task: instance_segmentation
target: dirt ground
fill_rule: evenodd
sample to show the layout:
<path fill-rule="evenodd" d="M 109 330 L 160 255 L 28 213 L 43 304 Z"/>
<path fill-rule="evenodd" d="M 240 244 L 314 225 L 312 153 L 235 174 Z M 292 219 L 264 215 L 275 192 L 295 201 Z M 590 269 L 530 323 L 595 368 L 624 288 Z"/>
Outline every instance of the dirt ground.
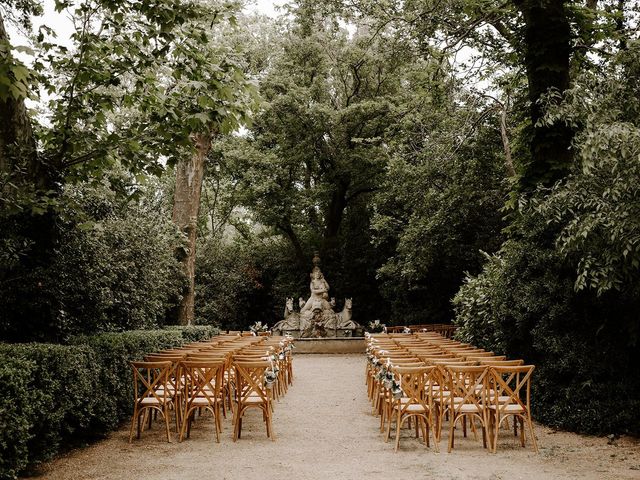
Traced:
<path fill-rule="evenodd" d="M 555 431 L 536 425 L 540 453 L 536 454 L 528 447 L 523 449 L 512 436 L 505 434 L 495 455 L 483 450 L 481 441 L 456 435 L 456 447 L 451 454 L 446 453 L 446 433 L 441 441 L 439 454 L 419 443 L 408 430 L 403 435 L 398 453 L 393 453 L 393 442 L 385 443 L 378 429 L 379 419 L 371 415 L 364 382 L 364 357 L 360 355 L 296 355 L 294 359 L 294 383 L 285 397 L 276 405 L 274 417 L 275 442 L 267 439 L 261 416 L 256 412 L 249 414 L 243 425 L 243 436 L 236 444 L 231 441 L 231 418 L 225 420 L 221 442 L 216 444 L 211 418 L 204 418 L 193 427 L 191 438 L 181 443 L 167 443 L 160 424 L 143 434 L 141 439 L 128 444 L 128 425 L 114 432 L 105 440 L 86 448 L 74 451 L 43 466 L 40 478 L 53 480 L 72 479 L 156 479 L 160 480 L 220 478 L 240 480 L 290 478 L 298 480 L 311 479 L 557 479 L 606 480 L 640 479 L 640 440 L 623 438 L 609 444 L 607 438 L 589 437 Z"/>

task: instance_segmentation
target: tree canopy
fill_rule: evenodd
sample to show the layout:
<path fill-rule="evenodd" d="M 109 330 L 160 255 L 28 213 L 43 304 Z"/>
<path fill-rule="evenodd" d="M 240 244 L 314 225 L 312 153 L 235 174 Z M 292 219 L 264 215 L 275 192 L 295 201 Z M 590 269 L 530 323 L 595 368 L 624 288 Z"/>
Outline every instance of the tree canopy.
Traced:
<path fill-rule="evenodd" d="M 625 398 L 624 412 L 603 420 L 572 412 L 569 403 L 545 392 L 538 398 L 539 417 L 549 424 L 596 432 L 640 429 L 626 412 L 636 411 L 640 382 L 601 381 L 602 389 L 587 392 L 584 386 L 639 365 L 640 247 L 638 196 L 640 181 L 640 3 L 620 0 L 369 0 L 293 1 L 275 19 L 249 13 L 244 3 L 203 0 L 55 0 L 55 7 L 74 19 L 69 41 L 58 40 L 52 27 L 39 26 L 42 5 L 36 0 L 7 0 L 0 8 L 0 267 L 2 340 L 66 340 L 76 333 L 144 327 L 187 321 L 243 330 L 257 320 L 271 324 L 281 318 L 285 298 L 308 295 L 308 272 L 317 249 L 339 309 L 346 298 L 353 298 L 354 319 L 364 325 L 375 318 L 394 325 L 452 322 L 459 326 L 459 336 L 484 347 L 536 362 L 544 392 L 580 390 L 588 412 L 611 408 L 611 398 Z M 10 38 L 8 24 L 30 33 L 23 43 Z M 576 374 L 563 384 L 566 371 Z"/>

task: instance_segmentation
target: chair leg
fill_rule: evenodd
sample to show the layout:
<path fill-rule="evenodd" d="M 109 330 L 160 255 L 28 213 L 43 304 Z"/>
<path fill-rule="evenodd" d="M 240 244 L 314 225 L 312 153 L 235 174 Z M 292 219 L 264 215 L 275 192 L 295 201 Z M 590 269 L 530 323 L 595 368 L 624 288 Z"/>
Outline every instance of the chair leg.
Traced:
<path fill-rule="evenodd" d="M 388 441 L 390 437 L 390 431 L 393 414 L 393 412 L 391 409 L 389 412 L 389 416 L 386 428 L 386 431 L 385 442 L 389 442 Z"/>
<path fill-rule="evenodd" d="M 421 430 L 423 438 L 423 441 L 426 445 L 428 448 L 430 445 L 429 436 L 428 431 L 429 429 L 427 421 L 425 417 L 420 416 L 419 418 Z"/>
<path fill-rule="evenodd" d="M 450 453 L 454 446 L 454 436 L 456 417 L 452 414 L 451 418 L 450 419 L 450 424 L 448 446 L 448 453 Z"/>
<path fill-rule="evenodd" d="M 219 424 L 219 411 L 217 411 L 217 406 L 215 406 L 212 410 L 212 412 L 214 416 L 214 426 L 216 433 L 216 442 L 220 444 L 220 432 L 218 422 Z"/>
<path fill-rule="evenodd" d="M 427 425 L 427 434 L 429 434 L 429 430 L 431 430 L 431 434 L 433 435 L 434 447 L 435 451 L 439 454 L 439 444 L 440 438 L 437 437 L 436 433 L 436 429 L 434 425 L 433 424 L 434 417 L 430 412 L 429 419 Z"/>
<path fill-rule="evenodd" d="M 186 424 L 188 421 L 188 412 L 185 412 L 185 413 L 182 420 L 183 420 L 180 428 L 179 435 L 179 442 L 183 442 L 184 435 L 186 428 Z"/>
<path fill-rule="evenodd" d="M 273 430 L 272 420 L 272 416 L 270 412 L 267 418 L 267 423 L 269 432 L 269 436 L 273 442 L 274 440 L 275 442 L 275 436 Z"/>
<path fill-rule="evenodd" d="M 496 414 L 494 418 L 494 426 L 493 447 L 493 453 L 497 453 L 497 445 L 500 427 L 500 417 L 499 413 L 496 412 Z"/>
<path fill-rule="evenodd" d="M 236 404 L 236 407 L 234 411 L 233 422 L 234 426 L 233 435 L 233 439 L 234 443 L 238 439 L 239 435 L 240 406 Z"/>
<path fill-rule="evenodd" d="M 533 423 L 531 417 L 527 416 L 528 429 L 529 429 L 532 444 L 536 453 L 539 453 L 537 442 L 534 431 Z"/>
<path fill-rule="evenodd" d="M 398 448 L 399 448 L 401 424 L 401 412 L 400 408 L 398 408 L 396 420 L 396 431 L 395 448 L 395 452 L 397 452 Z"/>
<path fill-rule="evenodd" d="M 146 409 L 141 410 L 143 411 L 139 411 L 137 418 L 137 439 L 140 439 L 141 435 L 141 432 L 146 422 L 146 417 L 141 420 L 140 416 L 142 414 L 146 415 Z"/>
<path fill-rule="evenodd" d="M 134 431 L 134 427 L 136 423 L 136 421 L 139 415 L 137 405 L 134 408 L 134 412 L 132 417 L 132 421 L 130 430 L 129 443 L 132 443 L 133 435 Z"/>
<path fill-rule="evenodd" d="M 163 414 L 165 422 L 167 436 L 167 440 L 170 444 L 172 442 L 169 423 L 169 405 L 165 403 L 163 410 Z"/>

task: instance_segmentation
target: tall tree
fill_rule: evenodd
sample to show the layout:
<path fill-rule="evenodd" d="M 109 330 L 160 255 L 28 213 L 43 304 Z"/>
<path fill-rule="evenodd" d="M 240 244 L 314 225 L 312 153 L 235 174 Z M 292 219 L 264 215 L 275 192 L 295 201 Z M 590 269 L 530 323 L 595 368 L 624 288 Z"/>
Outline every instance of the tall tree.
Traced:
<path fill-rule="evenodd" d="M 74 20 L 75 29 L 70 38 L 71 46 L 58 44 L 48 28 L 42 26 L 33 41 L 34 57 L 32 70 L 26 69 L 11 57 L 12 48 L 3 28 L 0 37 L 3 60 L 0 92 L 3 112 L 2 121 L 2 209 L 0 218 L 3 233 L 9 232 L 21 239 L 3 238 L 3 242 L 21 245 L 22 249 L 11 264 L 3 263 L 0 281 L 27 290 L 40 283 L 30 266 L 37 257 L 45 261 L 51 256 L 56 220 L 65 212 L 59 192 L 65 185 L 77 182 L 102 182 L 104 172 L 119 163 L 139 179 L 149 174 L 160 174 L 197 150 L 190 137 L 215 128 L 226 133 L 245 120 L 246 96 L 251 88 L 228 51 L 217 45 L 219 25 L 231 23 L 236 6 L 222 2 L 205 3 L 192 0 L 133 1 L 81 0 L 56 0 L 56 9 L 68 11 Z M 23 101 L 30 91 L 46 91 L 50 99 L 40 116 L 46 120 L 30 131 Z M 31 14 L 38 2 L 25 1 L 9 2 L 13 12 Z M 128 196 L 135 191 L 135 181 L 122 186 L 121 193 Z M 56 308 L 45 304 L 41 316 L 55 315 Z"/>
<path fill-rule="evenodd" d="M 214 139 L 218 134 L 227 134 L 249 123 L 249 114 L 256 104 L 257 91 L 244 72 L 245 67 L 239 50 L 232 37 L 238 33 L 234 30 L 235 17 L 229 16 L 230 24 L 217 29 L 207 43 L 199 45 L 188 40 L 192 34 L 185 35 L 187 39 L 176 53 L 176 69 L 174 75 L 176 87 L 188 101 L 182 101 L 180 107 L 188 119 L 191 147 L 177 162 L 173 214 L 173 220 L 185 235 L 186 245 L 181 258 L 189 284 L 178 311 L 178 323 L 187 325 L 193 323 L 195 317 L 194 306 L 197 223 L 200 209 L 202 188 L 208 156 Z M 181 81 L 182 74 L 186 74 L 187 82 Z"/>
<path fill-rule="evenodd" d="M 244 179 L 244 203 L 256 213 L 258 220 L 289 240 L 300 267 L 306 265 L 312 248 L 320 248 L 326 259 L 338 256 L 339 238 L 346 212 L 362 198 L 369 198 L 379 185 L 387 158 L 384 143 L 385 131 L 396 114 L 395 97 L 402 88 L 401 80 L 407 57 L 400 41 L 389 32 L 372 32 L 365 28 L 357 31 L 352 36 L 333 19 L 324 18 L 312 9 L 302 8 L 294 11 L 295 19 L 286 32 L 279 46 L 279 50 L 261 83 L 262 94 L 268 103 L 256 120 L 246 139 L 239 139 L 226 153 L 237 158 L 238 176 Z"/>
<path fill-rule="evenodd" d="M 568 0 L 512 0 L 522 13 L 524 20 L 524 39 L 525 63 L 528 81 L 528 95 L 530 103 L 530 118 L 532 130 L 530 143 L 531 161 L 524 166 L 521 183 L 523 188 L 530 190 L 539 185 L 549 186 L 566 175 L 571 167 L 572 153 L 570 148 L 573 136 L 573 130 L 562 122 L 542 122 L 546 112 L 544 97 L 548 98 L 548 102 L 557 104 L 561 101 L 570 84 L 570 59 L 572 52 L 571 44 L 572 38 L 567 9 Z"/>

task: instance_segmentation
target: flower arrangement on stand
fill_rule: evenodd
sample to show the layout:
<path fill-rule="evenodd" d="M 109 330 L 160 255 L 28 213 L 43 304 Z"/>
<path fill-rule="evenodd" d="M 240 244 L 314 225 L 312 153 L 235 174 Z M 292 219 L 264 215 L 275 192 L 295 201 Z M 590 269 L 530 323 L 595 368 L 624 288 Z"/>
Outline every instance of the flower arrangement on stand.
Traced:
<path fill-rule="evenodd" d="M 277 362 L 278 358 L 275 354 L 270 354 L 268 351 L 266 359 L 269 361 L 270 366 L 265 371 L 263 382 L 264 386 L 268 389 L 272 389 L 275 384 L 278 376 L 279 370 Z"/>
<path fill-rule="evenodd" d="M 390 391 L 393 399 L 397 400 L 401 399 L 403 395 L 403 391 L 400 384 L 396 379 L 395 376 L 391 370 L 391 366 L 390 362 L 383 364 L 379 362 L 379 370 L 377 376 L 378 379 L 384 388 Z"/>
<path fill-rule="evenodd" d="M 368 328 L 367 332 L 370 333 L 378 333 L 382 332 L 386 330 L 386 325 L 380 322 L 382 321 L 378 320 L 374 320 L 374 321 L 368 323 Z"/>
<path fill-rule="evenodd" d="M 262 322 L 258 321 L 249 327 L 251 332 L 255 336 L 259 334 L 261 332 L 267 332 L 268 330 L 268 325 L 265 323 L 263 326 Z"/>

